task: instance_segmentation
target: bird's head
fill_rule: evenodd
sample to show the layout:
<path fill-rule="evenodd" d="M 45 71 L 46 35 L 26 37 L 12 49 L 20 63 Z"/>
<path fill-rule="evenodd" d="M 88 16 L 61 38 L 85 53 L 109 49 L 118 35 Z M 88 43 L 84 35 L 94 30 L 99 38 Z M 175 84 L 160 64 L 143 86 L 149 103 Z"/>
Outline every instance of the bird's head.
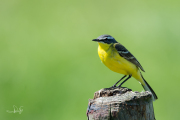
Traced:
<path fill-rule="evenodd" d="M 96 39 L 91 40 L 99 43 L 109 44 L 116 43 L 118 42 L 112 37 L 112 36 L 108 35 L 102 35 L 100 36 Z"/>

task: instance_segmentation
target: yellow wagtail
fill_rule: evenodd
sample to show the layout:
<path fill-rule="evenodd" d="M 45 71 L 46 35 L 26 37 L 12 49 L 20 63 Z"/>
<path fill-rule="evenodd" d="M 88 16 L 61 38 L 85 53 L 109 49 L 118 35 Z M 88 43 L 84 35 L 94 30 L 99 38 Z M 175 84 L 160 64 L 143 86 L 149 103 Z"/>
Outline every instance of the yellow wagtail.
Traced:
<path fill-rule="evenodd" d="M 115 72 L 126 75 L 124 76 L 111 87 L 116 87 L 117 84 L 128 75 L 128 79 L 127 77 L 118 87 L 121 87 L 122 84 L 128 80 L 131 76 L 138 80 L 146 91 L 150 91 L 152 94 L 153 100 L 154 102 L 157 98 L 158 100 L 157 96 L 153 90 L 150 86 L 145 80 L 142 75 L 140 71 L 140 69 L 144 72 L 145 72 L 143 68 L 136 58 L 122 45 L 115 40 L 112 36 L 108 35 L 102 35 L 97 38 L 92 40 L 98 42 L 99 46 L 98 49 L 98 53 L 101 60 L 109 69 Z"/>

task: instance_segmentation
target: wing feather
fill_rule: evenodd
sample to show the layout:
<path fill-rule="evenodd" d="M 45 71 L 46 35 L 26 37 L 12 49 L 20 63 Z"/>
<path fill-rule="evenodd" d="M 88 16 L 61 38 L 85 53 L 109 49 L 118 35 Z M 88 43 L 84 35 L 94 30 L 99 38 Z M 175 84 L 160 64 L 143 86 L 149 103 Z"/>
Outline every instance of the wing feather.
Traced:
<path fill-rule="evenodd" d="M 125 47 L 119 43 L 115 43 L 114 46 L 118 52 L 120 56 L 124 58 L 134 64 L 138 67 L 144 72 L 145 72 L 145 71 L 141 65 L 138 61 Z"/>

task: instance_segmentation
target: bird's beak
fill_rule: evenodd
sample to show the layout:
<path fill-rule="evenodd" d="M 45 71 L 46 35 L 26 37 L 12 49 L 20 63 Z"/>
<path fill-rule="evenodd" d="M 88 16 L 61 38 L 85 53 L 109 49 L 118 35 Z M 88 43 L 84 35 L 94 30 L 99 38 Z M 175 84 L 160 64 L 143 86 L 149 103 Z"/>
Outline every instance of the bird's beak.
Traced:
<path fill-rule="evenodd" d="M 91 40 L 97 42 L 100 40 L 96 39 Z"/>

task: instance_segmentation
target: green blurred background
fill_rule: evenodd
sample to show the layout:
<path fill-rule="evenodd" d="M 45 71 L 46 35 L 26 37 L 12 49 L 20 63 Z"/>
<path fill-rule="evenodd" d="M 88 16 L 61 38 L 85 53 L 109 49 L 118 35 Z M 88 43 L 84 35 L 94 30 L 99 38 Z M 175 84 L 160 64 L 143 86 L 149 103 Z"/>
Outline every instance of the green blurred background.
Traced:
<path fill-rule="evenodd" d="M 146 72 L 142 74 L 155 91 L 159 98 L 154 104 L 155 114 L 157 120 L 176 120 L 180 119 L 179 115 L 180 99 L 179 92 L 180 88 L 179 65 L 180 58 L 179 54 L 180 50 L 179 46 L 180 42 L 180 12 L 179 1 L 173 1 L 153 0 L 149 1 L 139 0 L 124 1 L 116 0 L 78 0 L 74 1 L 48 0 L 0 0 L 0 120 L 86 120 L 86 111 L 88 103 L 88 99 L 93 98 L 94 92 L 102 88 L 109 87 L 115 83 L 119 79 L 124 75 L 112 72 L 102 64 L 98 56 L 97 51 L 98 44 L 91 40 L 103 34 L 109 34 L 116 38 L 116 40 L 123 44 L 140 61 Z M 142 86 L 133 78 L 123 85 L 137 91 L 143 91 Z M 14 113 L 7 113 L 6 110 L 13 110 L 13 105 L 16 105 L 17 107 L 24 106 L 22 114 Z"/>

